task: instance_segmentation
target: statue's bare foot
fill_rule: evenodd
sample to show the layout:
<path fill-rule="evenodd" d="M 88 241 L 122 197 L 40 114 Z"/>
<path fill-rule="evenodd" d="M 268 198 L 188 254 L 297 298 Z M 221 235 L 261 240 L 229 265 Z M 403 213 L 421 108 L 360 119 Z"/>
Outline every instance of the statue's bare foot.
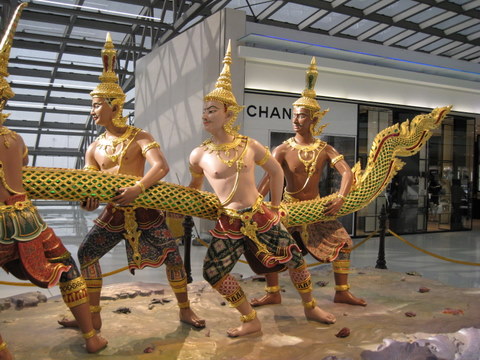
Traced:
<path fill-rule="evenodd" d="M 276 304 L 280 304 L 281 302 L 281 296 L 280 292 L 276 292 L 272 293 L 268 293 L 258 299 L 256 298 L 251 299 L 250 303 L 252 307 L 256 307 L 265 305 Z"/>
<path fill-rule="evenodd" d="M 102 337 L 97 334 L 97 335 L 85 340 L 86 342 L 86 348 L 88 353 L 96 353 L 100 351 L 106 347 L 108 343 L 108 341 Z"/>
<path fill-rule="evenodd" d="M 3 349 L 5 350 L 0 351 L 0 360 L 13 360 L 13 357 L 11 353 L 8 348 Z"/>
<path fill-rule="evenodd" d="M 196 328 L 205 328 L 206 324 L 205 320 L 200 318 L 195 314 L 191 308 L 182 308 L 184 309 L 180 309 L 180 314 L 179 316 L 181 321 L 187 324 L 191 325 Z"/>
<path fill-rule="evenodd" d="M 367 302 L 364 299 L 355 297 L 355 296 L 348 291 L 336 291 L 334 298 L 334 302 L 337 303 L 343 303 L 351 305 L 367 306 Z"/>
<path fill-rule="evenodd" d="M 100 315 L 97 313 L 92 313 L 92 320 L 93 328 L 98 331 L 100 330 L 102 325 L 102 321 Z M 71 320 L 70 320 L 66 318 L 62 318 L 64 319 L 58 321 L 58 323 L 64 327 L 68 327 L 79 328 L 78 323 L 75 319 Z"/>
<path fill-rule="evenodd" d="M 261 324 L 258 318 L 256 318 L 252 320 L 247 322 L 243 322 L 239 327 L 227 330 L 227 335 L 230 337 L 237 337 L 255 333 L 261 331 Z"/>
<path fill-rule="evenodd" d="M 304 312 L 307 319 L 310 320 L 319 322 L 327 324 L 332 324 L 336 322 L 336 319 L 334 315 L 321 309 L 320 307 L 316 306 L 312 309 L 313 308 L 304 308 Z"/>

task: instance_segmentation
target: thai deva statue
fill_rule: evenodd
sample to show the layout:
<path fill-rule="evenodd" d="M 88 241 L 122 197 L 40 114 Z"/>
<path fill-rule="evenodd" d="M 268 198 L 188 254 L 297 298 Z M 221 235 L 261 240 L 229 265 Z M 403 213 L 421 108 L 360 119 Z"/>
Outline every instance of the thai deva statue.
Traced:
<path fill-rule="evenodd" d="M 320 199 L 319 185 L 324 168 L 329 164 L 340 174 L 342 180 L 340 187 L 331 200 L 325 205 L 324 214 L 328 216 L 335 216 L 343 205 L 346 197 L 350 191 L 353 181 L 353 173 L 341 154 L 330 145 L 315 137 L 320 134 L 326 125 L 317 126 L 320 120 L 328 110 L 322 110 L 317 100 L 314 88 L 318 74 L 315 58 L 312 58 L 310 66 L 306 73 L 306 85 L 301 97 L 293 103 L 292 124 L 295 136 L 290 138 L 274 149 L 273 154 L 284 170 L 286 183 L 282 200 L 287 204 L 305 201 L 314 201 Z M 350 269 L 350 253 L 352 245 L 352 240 L 338 219 L 288 227 L 288 229 L 305 255 L 309 253 L 319 262 L 332 262 L 336 286 L 334 302 L 365 306 L 366 302 L 362 299 L 357 298 L 350 293 L 347 280 Z M 267 283 L 265 295 L 259 299 L 252 299 L 251 304 L 255 306 L 281 303 L 281 296 L 277 273 L 266 274 Z M 259 187 L 260 194 L 266 195 L 269 191 L 270 178 L 266 175 L 261 181 Z"/>
<path fill-rule="evenodd" d="M 29 281 L 42 288 L 49 288 L 59 284 L 61 294 L 64 302 L 73 314 L 83 335 L 87 352 L 93 353 L 101 350 L 107 345 L 107 341 L 98 335 L 94 328 L 89 314 L 88 297 L 85 280 L 81 275 L 71 255 L 51 228 L 43 221 L 36 208 L 29 199 L 22 182 L 22 167 L 28 163 L 28 150 L 21 136 L 7 128 L 3 124 L 7 116 L 2 113 L 0 119 L 0 137 L 4 140 L 0 143 L 0 266 L 13 275 L 20 279 Z M 23 3 L 18 6 L 2 40 L 0 52 L 0 84 L 1 110 L 3 111 L 7 101 L 15 95 L 6 79 L 9 56 L 17 23 L 23 9 L 28 3 Z M 8 359 L 10 355 L 4 341 L 0 339 L 0 357 Z"/>

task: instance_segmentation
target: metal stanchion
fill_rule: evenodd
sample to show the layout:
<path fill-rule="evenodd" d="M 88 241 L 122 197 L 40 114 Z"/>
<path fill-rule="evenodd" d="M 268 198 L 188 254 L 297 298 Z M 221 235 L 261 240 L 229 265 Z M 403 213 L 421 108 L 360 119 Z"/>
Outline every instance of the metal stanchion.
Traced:
<path fill-rule="evenodd" d="M 385 207 L 385 205 L 383 205 L 379 217 L 380 225 L 380 229 L 379 238 L 380 240 L 377 260 L 375 268 L 382 269 L 387 269 L 385 257 L 385 235 L 387 227 L 387 222 L 388 218 L 387 213 Z"/>
<path fill-rule="evenodd" d="M 192 283 L 193 279 L 191 275 L 191 249 L 192 235 L 192 231 L 194 224 L 192 216 L 185 216 L 184 220 L 182 224 L 184 228 L 184 234 L 183 238 L 184 246 L 184 265 L 187 275 L 187 283 Z"/>

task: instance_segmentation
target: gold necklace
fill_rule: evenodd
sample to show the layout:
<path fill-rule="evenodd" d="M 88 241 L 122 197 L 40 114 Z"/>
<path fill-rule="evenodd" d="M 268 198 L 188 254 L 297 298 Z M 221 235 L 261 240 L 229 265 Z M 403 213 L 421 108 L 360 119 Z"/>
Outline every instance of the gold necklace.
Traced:
<path fill-rule="evenodd" d="M 302 162 L 305 167 L 305 171 L 310 179 L 315 171 L 317 161 L 319 155 L 326 146 L 326 142 L 322 141 L 319 139 L 315 139 L 313 143 L 306 145 L 301 145 L 295 142 L 295 138 L 292 137 L 284 142 L 293 149 L 297 150 L 298 159 Z"/>
<path fill-rule="evenodd" d="M 129 146 L 125 146 L 125 142 L 131 137 L 134 130 L 138 130 L 134 134 L 135 136 L 138 132 L 140 130 L 132 126 L 128 126 L 126 131 L 122 135 L 118 137 L 114 137 L 106 138 L 106 132 L 100 135 L 97 139 L 97 145 L 98 149 L 104 153 L 113 163 L 116 163 L 119 157 L 123 157 Z M 120 148 L 118 150 L 117 147 L 121 144 Z"/>
<path fill-rule="evenodd" d="M 237 148 L 244 143 L 246 143 L 246 136 L 235 136 L 232 142 L 220 144 L 215 144 L 211 139 L 207 140 L 202 144 L 210 153 L 215 152 L 218 159 L 226 165 L 230 167 L 239 160 L 242 156 L 243 152 L 239 154 Z M 222 159 L 221 153 L 223 152 L 226 158 L 230 157 L 230 150 L 234 150 L 234 156 L 230 159 Z"/>

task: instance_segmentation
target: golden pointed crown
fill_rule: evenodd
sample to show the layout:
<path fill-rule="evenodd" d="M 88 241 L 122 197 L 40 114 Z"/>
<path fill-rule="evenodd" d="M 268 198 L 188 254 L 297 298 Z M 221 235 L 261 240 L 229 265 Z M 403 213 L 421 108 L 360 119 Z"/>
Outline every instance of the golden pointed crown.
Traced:
<path fill-rule="evenodd" d="M 105 45 L 101 53 L 103 64 L 103 71 L 99 78 L 100 82 L 90 94 L 93 97 L 101 97 L 109 99 L 122 99 L 122 103 L 125 98 L 125 94 L 118 83 L 118 77 L 115 72 L 116 58 L 116 53 L 110 33 L 107 33 Z"/>
<path fill-rule="evenodd" d="M 224 57 L 223 63 L 224 65 L 220 75 L 215 85 L 215 89 L 206 95 L 204 98 L 205 101 L 210 101 L 212 100 L 219 101 L 227 105 L 239 106 L 232 91 L 232 86 L 231 77 L 230 66 L 232 62 L 231 51 L 231 41 L 229 40 L 226 53 Z"/>
<path fill-rule="evenodd" d="M 11 98 L 15 95 L 6 79 L 9 75 L 7 68 L 9 60 L 11 47 L 12 47 L 14 35 L 22 12 L 25 7 L 28 6 L 28 3 L 20 3 L 17 7 L 7 28 L 1 42 L 0 49 L 0 97 L 1 101 L 0 108 L 0 112 L 3 111 L 5 105 L 7 100 Z"/>
<path fill-rule="evenodd" d="M 309 109 L 315 112 L 319 111 L 321 108 L 319 104 L 316 99 L 316 93 L 314 89 L 318 75 L 315 56 L 312 58 L 310 66 L 306 72 L 306 84 L 305 88 L 302 92 L 302 97 L 301 97 L 293 103 L 293 106 L 304 107 Z"/>

